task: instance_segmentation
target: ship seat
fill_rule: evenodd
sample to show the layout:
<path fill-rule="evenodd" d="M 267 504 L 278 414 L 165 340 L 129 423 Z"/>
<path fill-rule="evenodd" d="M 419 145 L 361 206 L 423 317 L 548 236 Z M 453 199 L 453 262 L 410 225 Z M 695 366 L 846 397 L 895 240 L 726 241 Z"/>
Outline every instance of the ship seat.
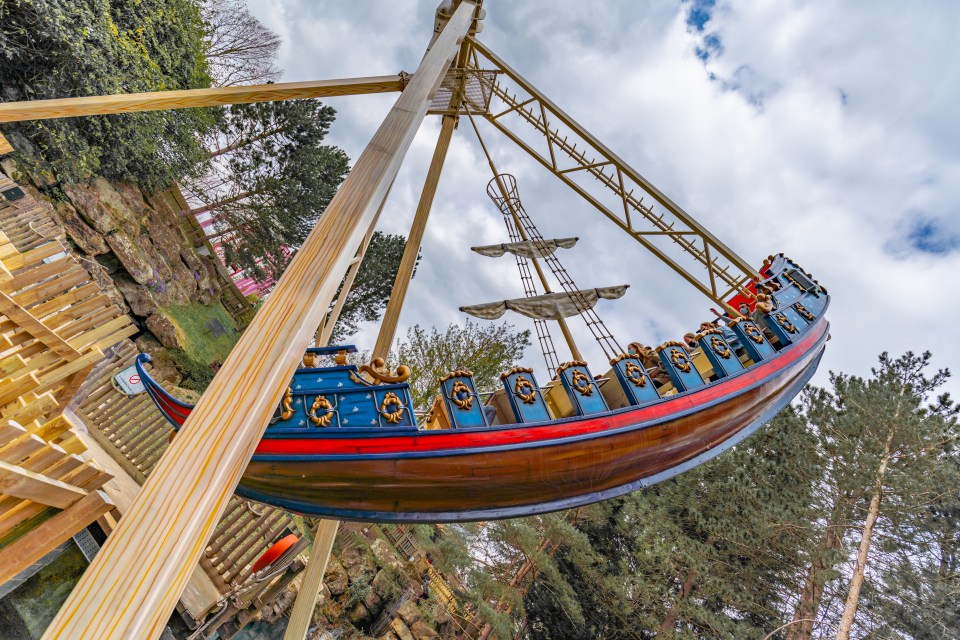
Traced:
<path fill-rule="evenodd" d="M 532 368 L 516 367 L 500 375 L 504 390 L 516 422 L 537 422 L 550 421 L 552 417 L 548 409 L 541 390 L 537 383 Z"/>
<path fill-rule="evenodd" d="M 613 408 L 620 408 L 627 405 L 642 405 L 660 398 L 651 371 L 647 370 L 639 356 L 633 353 L 626 353 L 611 359 L 612 373 L 619 385 L 605 385 L 611 390 L 604 394 L 609 406 Z M 619 402 L 613 403 L 612 398 L 614 389 L 619 392 L 625 400 L 624 405 Z M 657 367 L 657 372 L 663 371 Z"/>
<path fill-rule="evenodd" d="M 796 341 L 800 337 L 802 328 L 808 324 L 792 306 L 785 306 L 764 315 L 763 320 L 766 328 L 770 330 L 779 342 L 782 349 Z"/>
<path fill-rule="evenodd" d="M 742 317 L 731 321 L 730 327 L 737 336 L 741 345 L 754 363 L 758 363 L 775 355 L 776 350 L 755 321 L 748 317 Z"/>
<path fill-rule="evenodd" d="M 452 428 L 484 427 L 489 426 L 480 397 L 477 393 L 472 373 L 465 369 L 458 369 L 439 379 L 441 392 L 445 407 Z"/>
<path fill-rule="evenodd" d="M 676 341 L 669 341 L 656 348 L 663 369 L 667 372 L 677 391 L 682 392 L 702 386 L 706 384 L 705 380 L 693 362 L 692 358 L 684 344 Z"/>
<path fill-rule="evenodd" d="M 557 374 L 568 399 L 574 410 L 575 415 L 580 416 L 608 411 L 608 407 L 600 390 L 600 383 L 592 376 L 585 361 L 571 361 L 557 366 Z"/>
<path fill-rule="evenodd" d="M 712 366 L 714 375 L 718 378 L 722 378 L 743 370 L 744 366 L 736 355 L 733 348 L 727 341 L 719 327 L 705 330 L 696 335 L 696 341 L 700 345 L 700 349 Z"/>

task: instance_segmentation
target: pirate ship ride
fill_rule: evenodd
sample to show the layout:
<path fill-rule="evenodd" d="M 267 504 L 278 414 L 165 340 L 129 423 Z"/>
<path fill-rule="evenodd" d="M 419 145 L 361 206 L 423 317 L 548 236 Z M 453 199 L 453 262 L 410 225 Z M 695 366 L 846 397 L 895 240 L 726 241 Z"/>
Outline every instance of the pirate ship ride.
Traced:
<path fill-rule="evenodd" d="M 477 39 L 485 13 L 479 0 L 443 0 L 437 11 L 432 41 L 414 74 L 63 99 L 0 104 L 0 122 L 399 91 L 399 97 L 273 291 L 194 408 L 178 404 L 151 384 L 159 404 L 183 427 L 43 637 L 157 638 L 234 489 L 250 496 L 307 513 L 395 520 L 463 520 L 535 513 L 613 496 L 679 473 L 732 446 L 786 405 L 815 371 L 828 337 L 827 292 L 795 263 L 780 254 L 759 268 L 732 250 Z M 482 397 L 467 370 L 456 370 L 441 380 L 441 394 L 425 424 L 415 424 L 403 373 L 343 364 L 340 348 L 324 349 L 345 295 L 332 306 L 337 290 L 348 291 L 395 177 L 425 116 L 441 117 L 440 133 L 373 355 L 375 365 L 388 354 L 452 135 L 460 120 L 480 121 L 505 136 L 614 225 L 717 306 L 718 324 L 652 350 L 637 344 L 622 349 L 592 311 L 595 300 L 617 295 L 618 289 L 577 289 L 552 258 L 570 240 L 544 241 L 523 218 L 508 179 L 494 171 L 498 204 L 513 224 L 511 242 L 481 252 L 510 252 L 517 258 L 526 296 L 468 309 L 483 316 L 514 309 L 533 317 L 551 381 L 541 388 L 531 370 L 504 371 L 502 388 Z M 288 637 L 304 636 L 337 525 L 324 520 L 314 563 L 291 618 Z M 610 360 L 610 371 L 596 379 L 580 356 L 565 320 L 572 312 L 582 317 Z M 571 351 L 571 361 L 560 365 L 547 326 L 555 321 Z M 563 291 L 551 292 L 540 261 L 550 266 Z M 314 358 L 333 355 L 334 363 L 317 367 Z M 303 361 L 305 349 L 314 338 L 320 346 Z M 534 271 L 544 292 L 535 292 Z"/>
<path fill-rule="evenodd" d="M 492 320 L 510 310 L 532 318 L 550 381 L 541 387 L 532 368 L 519 366 L 503 373 L 498 389 L 478 389 L 470 371 L 461 367 L 440 379 L 437 399 L 421 419 L 412 405 L 405 366 L 394 372 L 383 368 L 422 234 L 439 170 L 422 198 L 371 364 L 360 367 L 346 363 L 353 345 L 310 347 L 292 377 L 235 490 L 239 495 L 306 515 L 355 520 L 411 522 L 469 521 L 529 515 L 596 502 L 666 479 L 710 459 L 748 436 L 790 402 L 815 372 L 828 337 L 827 292 L 797 264 L 778 254 L 754 270 L 474 39 L 430 102 L 430 111 L 443 115 L 439 162 L 458 118 L 470 123 L 493 174 L 486 192 L 503 216 L 510 242 L 472 249 L 484 257 L 514 256 L 525 296 L 461 308 L 462 312 Z M 515 177 L 498 172 L 476 121 L 482 118 L 502 132 L 724 309 L 680 341 L 668 341 L 654 349 L 635 341 L 623 348 L 594 310 L 598 300 L 623 297 L 628 285 L 580 289 L 557 255 L 576 246 L 577 237 L 545 239 L 521 202 Z M 152 400 L 176 429 L 186 421 L 193 407 L 175 399 L 150 377 L 143 354 L 136 364 Z M 609 369 L 597 377 L 582 356 L 566 320 L 580 316 L 609 361 Z M 622 202 L 624 214 L 615 214 L 572 176 L 593 178 Z M 545 137 L 549 154 L 542 154 L 507 126 L 508 116 Z M 556 322 L 572 358 L 560 363 L 550 330 Z M 678 253 L 707 271 L 706 284 L 672 256 Z M 336 305 L 314 340 L 325 345 L 336 317 Z M 635 193 L 641 189 L 666 210 L 657 212 Z M 564 123 L 575 134 L 561 137 L 553 123 Z M 544 264 L 561 290 L 554 292 Z"/>
<path fill-rule="evenodd" d="M 497 319 L 510 309 L 535 320 L 551 381 L 541 388 L 532 368 L 519 366 L 501 374 L 501 386 L 492 392 L 478 391 L 471 371 L 459 368 L 438 380 L 440 390 L 430 411 L 418 422 L 406 380 L 410 370 L 387 371 L 381 359 L 360 367 L 347 363 L 347 355 L 357 351 L 352 344 L 308 349 L 236 489 L 239 495 L 307 515 L 377 521 L 460 521 L 522 516 L 578 506 L 623 494 L 670 477 L 706 461 L 750 435 L 791 400 L 815 372 L 828 336 L 828 293 L 798 265 L 782 255 L 768 257 L 751 288 L 752 302 L 741 296 L 739 317 L 722 314 L 681 341 L 669 341 L 654 349 L 633 342 L 623 351 L 594 310 L 597 300 L 621 298 L 627 285 L 579 290 L 555 254 L 559 248 L 573 248 L 577 238 L 543 239 L 521 203 L 513 176 L 496 173 L 487 190 L 503 214 L 512 242 L 472 248 L 484 256 L 515 255 L 527 296 L 460 308 L 482 319 Z M 581 358 L 565 320 L 582 315 L 609 358 L 610 370 L 596 377 Z M 141 354 L 136 366 L 152 399 L 169 422 L 179 429 L 193 408 L 169 395 L 143 368 L 150 358 Z M 529 271 L 531 263 L 542 276 L 539 260 L 546 260 L 565 292 L 538 295 Z M 559 321 L 575 359 L 558 365 L 547 321 Z"/>

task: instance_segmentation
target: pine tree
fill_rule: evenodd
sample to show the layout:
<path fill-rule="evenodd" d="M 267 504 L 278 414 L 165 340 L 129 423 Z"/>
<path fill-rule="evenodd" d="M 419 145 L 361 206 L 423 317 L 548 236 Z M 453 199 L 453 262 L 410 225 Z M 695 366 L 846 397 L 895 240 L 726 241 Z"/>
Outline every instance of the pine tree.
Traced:
<path fill-rule="evenodd" d="M 185 215 L 211 214 L 215 224 L 215 234 L 223 244 L 225 261 L 236 268 L 247 270 L 256 277 L 279 277 L 292 255 L 314 226 L 348 171 L 348 158 L 340 148 L 322 144 L 335 116 L 335 110 L 315 100 L 296 100 L 232 106 L 225 111 L 219 133 L 210 152 L 210 172 L 201 179 L 189 182 L 189 191 L 203 204 L 181 213 Z"/>
<path fill-rule="evenodd" d="M 819 436 L 826 461 L 819 524 L 819 543 L 811 546 L 810 561 L 794 620 L 830 620 L 820 626 L 834 628 L 837 640 L 873 634 L 890 627 L 887 615 L 908 602 L 911 574 L 918 576 L 932 537 L 939 537 L 949 551 L 952 534 L 936 534 L 936 508 L 951 510 L 952 490 L 943 485 L 943 463 L 956 437 L 956 410 L 948 395 L 931 397 L 947 381 L 948 371 L 939 371 L 928 377 L 930 353 L 917 356 L 910 352 L 894 360 L 884 353 L 869 379 L 832 373 L 830 391 L 818 390 L 807 396 L 806 414 Z M 814 623 L 797 623 L 791 627 L 788 639 L 804 639 L 825 633 Z M 824 593 L 833 592 L 843 604 L 840 610 L 823 610 Z M 871 607 L 871 611 L 861 612 L 860 602 L 888 600 L 892 607 Z M 949 561 L 942 569 L 949 574 Z M 849 557 L 853 567 L 845 568 Z"/>
<path fill-rule="evenodd" d="M 579 624 L 549 591 L 538 584 L 528 595 L 529 638 L 761 638 L 782 623 L 788 607 L 784 597 L 803 564 L 796 545 L 797 530 L 810 518 L 809 506 L 819 463 L 815 439 L 795 412 L 788 409 L 760 432 L 710 463 L 646 490 L 594 506 L 581 529 L 587 534 L 593 553 L 590 564 L 562 553 L 560 565 L 577 598 L 584 620 Z"/>
<path fill-rule="evenodd" d="M 377 230 L 372 236 L 360 267 L 330 338 L 330 344 L 336 344 L 355 334 L 361 322 L 371 322 L 379 319 L 393 291 L 393 286 L 406 244 L 406 239 L 401 235 L 383 233 Z"/>

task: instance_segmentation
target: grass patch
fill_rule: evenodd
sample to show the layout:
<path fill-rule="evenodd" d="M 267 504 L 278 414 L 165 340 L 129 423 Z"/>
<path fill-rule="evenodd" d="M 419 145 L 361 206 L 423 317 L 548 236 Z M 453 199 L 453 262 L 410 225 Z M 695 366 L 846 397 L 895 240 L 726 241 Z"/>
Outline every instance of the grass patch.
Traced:
<path fill-rule="evenodd" d="M 224 361 L 240 337 L 233 319 L 221 302 L 210 305 L 203 305 L 198 303 L 164 308 L 163 313 L 178 327 L 184 346 L 184 350 L 169 350 L 184 376 L 182 386 L 202 393 L 213 378 L 212 364 Z M 218 320 L 226 330 L 222 335 L 216 336 L 207 325 L 213 320 Z"/>
<path fill-rule="evenodd" d="M 177 326 L 183 339 L 185 353 L 192 359 L 207 365 L 224 361 L 240 337 L 234 320 L 222 304 L 219 301 L 211 305 L 193 304 L 163 308 L 164 314 Z M 207 324 L 215 320 L 219 321 L 226 331 L 216 338 Z"/>

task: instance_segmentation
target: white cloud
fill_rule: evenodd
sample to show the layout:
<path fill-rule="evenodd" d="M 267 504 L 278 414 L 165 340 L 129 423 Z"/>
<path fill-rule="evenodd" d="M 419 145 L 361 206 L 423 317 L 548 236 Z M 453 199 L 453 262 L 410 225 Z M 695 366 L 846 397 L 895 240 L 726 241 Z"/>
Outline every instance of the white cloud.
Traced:
<path fill-rule="evenodd" d="M 831 289 L 833 336 L 821 368 L 866 374 L 880 351 L 933 350 L 940 367 L 957 362 L 960 348 L 951 337 L 958 304 L 952 286 L 960 267 L 960 251 L 938 255 L 907 246 L 911 215 L 931 222 L 932 233 L 960 235 L 960 131 L 955 124 L 960 87 L 954 49 L 960 4 L 936 1 L 906 8 L 897 2 L 763 1 L 719 2 L 701 34 L 687 26 L 688 3 L 531 0 L 519 3 L 488 0 L 486 27 L 480 38 L 552 99 L 747 259 L 757 262 L 770 252 L 786 251 Z M 631 282 L 632 288 L 623 301 L 602 303 L 598 310 L 624 344 L 637 338 L 649 343 L 680 335 L 707 317 L 706 302 L 506 140 L 483 129 L 500 170 L 517 174 L 525 206 L 547 235 L 581 235 L 581 245 L 562 256 L 580 285 L 593 286 Z M 402 324 L 444 324 L 461 318 L 457 306 L 516 295 L 520 290 L 512 262 L 474 256 L 468 246 L 504 240 L 502 221 L 483 191 L 490 174 L 468 122 L 462 121 L 451 148 Z M 288 80 L 386 74 L 415 69 L 431 32 L 435 1 L 387 0 L 354 3 L 254 0 L 250 8 L 285 39 L 281 62 Z M 424 125 L 399 176 L 380 226 L 403 233 L 413 214 L 439 127 L 434 118 Z M 394 100 L 390 95 L 331 100 L 340 115 L 330 137 L 355 158 Z M 696 54 L 709 33 L 720 40 L 705 64 Z M 377 329 L 367 327 L 357 340 L 371 345 Z M 587 348 L 588 359 L 603 361 L 598 348 Z M 573 323 L 579 339 L 586 344 L 589 334 Z M 524 359 L 533 364 L 540 360 L 533 351 Z"/>

